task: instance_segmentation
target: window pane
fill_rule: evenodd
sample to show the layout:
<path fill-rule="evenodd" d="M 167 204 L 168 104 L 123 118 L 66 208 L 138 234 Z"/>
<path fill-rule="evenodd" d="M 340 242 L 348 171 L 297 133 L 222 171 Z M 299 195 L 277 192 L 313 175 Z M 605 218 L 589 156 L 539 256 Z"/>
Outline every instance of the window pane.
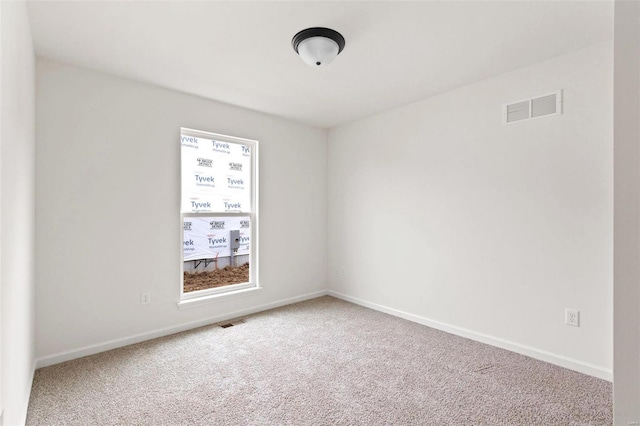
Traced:
<path fill-rule="evenodd" d="M 182 173 L 182 197 L 181 208 L 183 213 L 208 212 L 248 212 L 252 211 L 251 200 L 251 146 L 238 143 L 225 142 L 193 136 L 181 135 Z"/>
<path fill-rule="evenodd" d="M 251 216 L 216 216 L 184 217 L 183 222 L 184 282 L 184 293 L 235 284 L 248 282 L 250 281 Z"/>

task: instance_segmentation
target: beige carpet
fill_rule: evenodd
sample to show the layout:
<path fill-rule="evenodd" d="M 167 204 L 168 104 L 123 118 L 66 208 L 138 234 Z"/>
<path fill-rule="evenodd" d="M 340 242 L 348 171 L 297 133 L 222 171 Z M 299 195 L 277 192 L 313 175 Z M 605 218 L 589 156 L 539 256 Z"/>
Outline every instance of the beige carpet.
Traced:
<path fill-rule="evenodd" d="M 513 353 L 445 333 L 329 297 L 317 299 L 249 316 L 245 322 L 229 328 L 210 326 L 41 369 L 36 372 L 28 414 L 27 425 L 406 425 L 603 425 L 612 423 L 612 391 L 610 383 Z"/>

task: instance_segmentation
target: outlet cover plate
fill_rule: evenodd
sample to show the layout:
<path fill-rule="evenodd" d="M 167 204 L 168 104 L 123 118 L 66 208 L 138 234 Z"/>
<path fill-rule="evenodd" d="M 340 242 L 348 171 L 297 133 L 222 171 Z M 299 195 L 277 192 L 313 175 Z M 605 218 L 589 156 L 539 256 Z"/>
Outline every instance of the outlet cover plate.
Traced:
<path fill-rule="evenodd" d="M 565 314 L 565 323 L 568 325 L 578 327 L 580 326 L 580 312 L 579 310 L 571 309 L 566 309 Z"/>

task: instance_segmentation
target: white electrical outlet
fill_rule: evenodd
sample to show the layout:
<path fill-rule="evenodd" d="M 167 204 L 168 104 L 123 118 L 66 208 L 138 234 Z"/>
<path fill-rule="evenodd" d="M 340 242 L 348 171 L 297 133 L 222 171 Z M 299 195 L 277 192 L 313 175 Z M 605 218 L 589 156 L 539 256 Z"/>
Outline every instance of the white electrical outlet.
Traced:
<path fill-rule="evenodd" d="M 141 293 L 141 303 L 142 305 L 151 304 L 151 293 Z"/>
<path fill-rule="evenodd" d="M 568 325 L 578 327 L 580 326 L 580 311 L 578 310 L 570 309 L 566 309 L 565 314 L 565 323 Z"/>

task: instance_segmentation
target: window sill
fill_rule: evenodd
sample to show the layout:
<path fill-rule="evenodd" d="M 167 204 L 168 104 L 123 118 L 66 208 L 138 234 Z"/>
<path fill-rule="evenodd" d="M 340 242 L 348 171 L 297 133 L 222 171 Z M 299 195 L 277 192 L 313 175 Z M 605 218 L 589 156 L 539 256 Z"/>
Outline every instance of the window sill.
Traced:
<path fill-rule="evenodd" d="M 243 297 L 251 295 L 262 289 L 261 287 L 250 287 L 252 288 L 243 289 L 216 294 L 208 295 L 200 297 L 182 300 L 177 303 L 179 309 L 182 310 L 196 307 L 221 301 Z"/>

